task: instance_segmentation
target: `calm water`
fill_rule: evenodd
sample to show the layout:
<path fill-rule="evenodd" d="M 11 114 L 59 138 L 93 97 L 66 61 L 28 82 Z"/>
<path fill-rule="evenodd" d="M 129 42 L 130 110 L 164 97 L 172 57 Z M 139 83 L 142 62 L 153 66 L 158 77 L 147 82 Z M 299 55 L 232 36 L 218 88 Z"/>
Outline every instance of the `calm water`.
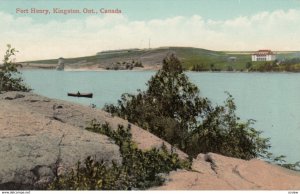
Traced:
<path fill-rule="evenodd" d="M 271 137 L 272 146 L 271 151 L 277 154 L 282 154 L 286 155 L 289 162 L 294 162 L 300 160 L 300 78 L 300 74 L 278 73 L 203 73 L 189 72 L 188 75 L 191 81 L 199 87 L 202 95 L 207 97 L 217 104 L 222 104 L 226 97 L 225 91 L 230 92 L 233 96 L 237 105 L 237 114 L 243 119 L 256 119 L 255 127 L 263 131 L 265 137 Z M 95 104 L 99 107 L 103 107 L 104 103 L 116 103 L 122 93 L 137 93 L 136 90 L 146 88 L 145 82 L 156 72 L 114 71 L 92 72 L 63 72 L 47 70 L 27 70 L 22 72 L 26 82 L 33 88 L 36 93 L 53 98 L 71 101 L 88 105 Z M 93 92 L 95 98 L 91 99 L 68 97 L 67 92 L 78 92 Z"/>

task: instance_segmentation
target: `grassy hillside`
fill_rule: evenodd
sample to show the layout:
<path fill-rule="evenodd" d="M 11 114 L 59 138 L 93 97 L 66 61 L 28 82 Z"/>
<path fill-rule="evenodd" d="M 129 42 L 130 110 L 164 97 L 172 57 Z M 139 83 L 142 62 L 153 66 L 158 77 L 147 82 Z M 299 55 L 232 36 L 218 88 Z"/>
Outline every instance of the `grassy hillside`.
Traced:
<path fill-rule="evenodd" d="M 247 62 L 251 62 L 253 67 L 255 69 L 259 69 L 260 66 L 264 65 L 264 62 L 252 62 L 251 61 L 251 52 L 227 51 L 214 51 L 197 48 L 187 47 L 161 47 L 163 48 L 149 49 L 138 49 L 130 50 L 114 51 L 99 53 L 97 55 L 74 58 L 69 58 L 65 59 L 65 65 L 71 68 L 92 67 L 111 69 L 118 67 L 122 67 L 133 62 L 141 62 L 143 66 L 153 67 L 154 66 L 160 66 L 164 57 L 169 53 L 174 52 L 180 59 L 183 63 L 184 68 L 187 70 L 192 70 L 194 66 L 201 67 L 202 70 L 208 70 L 212 69 L 224 71 L 229 70 L 237 70 L 235 71 L 245 70 Z M 22 62 L 22 64 L 26 67 L 54 68 L 57 65 L 58 59 L 50 59 L 48 60 L 42 60 Z M 289 59 L 297 57 L 300 57 L 300 52 L 293 51 L 295 52 L 277 52 L 277 57 L 280 59 Z"/>

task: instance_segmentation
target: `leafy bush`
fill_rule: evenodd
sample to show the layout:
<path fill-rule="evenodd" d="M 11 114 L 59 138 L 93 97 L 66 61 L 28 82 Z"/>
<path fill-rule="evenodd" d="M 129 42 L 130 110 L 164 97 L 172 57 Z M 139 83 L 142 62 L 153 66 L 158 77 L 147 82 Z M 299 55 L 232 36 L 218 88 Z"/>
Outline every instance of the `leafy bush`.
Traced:
<path fill-rule="evenodd" d="M 250 120 L 242 123 L 235 113 L 236 108 L 233 97 L 228 93 L 228 97 L 223 106 L 213 106 L 211 102 L 206 98 L 200 97 L 198 88 L 188 80 L 188 78 L 184 73 L 180 62 L 175 55 L 171 55 L 164 58 L 162 69 L 157 72 L 147 83 L 148 87 L 147 91 L 139 91 L 138 95 L 127 94 L 123 94 L 117 105 L 105 105 L 104 110 L 121 117 L 127 119 L 131 122 L 138 125 L 160 137 L 194 157 L 201 153 L 213 152 L 237 158 L 248 159 L 266 155 L 270 146 L 269 139 L 261 138 L 261 132 L 256 130 L 251 126 L 254 121 Z"/>
<path fill-rule="evenodd" d="M 286 59 L 280 62 L 280 65 L 285 65 L 286 66 L 291 65 L 295 65 L 300 64 L 300 58 L 293 58 L 289 59 Z"/>
<path fill-rule="evenodd" d="M 14 57 L 17 51 L 9 45 L 7 45 L 7 50 L 4 56 L 3 64 L 4 65 L 0 66 L 0 92 L 3 91 L 30 91 L 30 90 L 23 82 L 22 78 L 17 75 L 21 73 L 17 69 L 20 65 L 13 62 L 11 58 L 13 55 Z"/>
<path fill-rule="evenodd" d="M 275 164 L 288 169 L 296 171 L 300 171 L 300 161 L 298 161 L 294 163 L 289 163 L 285 160 L 286 158 L 286 156 L 282 155 L 278 156 L 274 156 L 272 153 L 268 153 L 266 158 L 267 160 L 267 162 Z"/>
<path fill-rule="evenodd" d="M 49 189 L 69 190 L 120 190 L 145 189 L 154 186 L 158 186 L 162 184 L 164 180 L 160 173 L 166 173 L 181 168 L 189 169 L 191 165 L 188 161 L 179 160 L 177 153 L 168 153 L 166 146 L 163 144 L 161 149 L 154 148 L 147 151 L 143 151 L 137 148 L 137 147 L 132 141 L 132 137 L 129 126 L 126 130 L 123 126 L 119 126 L 117 130 L 113 130 L 106 124 L 102 125 L 94 121 L 91 126 L 87 128 L 87 130 L 106 135 L 112 139 L 120 147 L 120 151 L 122 158 L 122 164 L 118 165 L 114 162 L 109 166 L 103 162 L 96 162 L 90 157 L 87 158 L 83 166 L 79 162 L 76 169 L 65 175 L 59 176 L 50 184 Z"/>
<path fill-rule="evenodd" d="M 144 67 L 142 64 L 142 62 L 135 61 L 137 62 L 133 63 L 134 65 L 134 67 Z"/>
<path fill-rule="evenodd" d="M 280 72 L 284 71 L 289 72 L 300 72 L 300 58 L 292 58 L 290 59 L 286 59 L 282 61 L 275 60 L 273 61 L 267 61 L 261 64 L 255 66 L 251 66 L 249 69 L 249 71 L 270 72 Z"/>

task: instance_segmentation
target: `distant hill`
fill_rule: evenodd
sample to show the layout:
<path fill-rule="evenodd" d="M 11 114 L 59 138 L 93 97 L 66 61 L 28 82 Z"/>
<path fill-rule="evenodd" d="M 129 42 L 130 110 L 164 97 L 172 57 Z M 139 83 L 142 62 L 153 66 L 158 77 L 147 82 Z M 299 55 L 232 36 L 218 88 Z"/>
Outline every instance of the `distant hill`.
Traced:
<path fill-rule="evenodd" d="M 254 52 L 248 51 L 215 51 L 198 48 L 188 47 L 159 47 L 161 48 L 149 49 L 129 49 L 115 50 L 99 52 L 92 56 L 88 56 L 73 58 L 66 58 L 65 61 L 66 68 L 76 69 L 79 68 L 86 68 L 93 69 L 97 68 L 110 69 L 125 69 L 140 68 L 140 64 L 146 69 L 158 69 L 161 67 L 163 58 L 170 53 L 175 53 L 183 63 L 183 67 L 187 70 L 191 70 L 196 66 L 200 67 L 204 70 L 209 70 L 213 68 L 217 70 L 235 70 L 239 71 L 245 69 L 246 62 L 251 62 L 251 54 Z M 58 62 L 58 59 L 49 59 L 47 60 L 27 61 L 22 63 L 25 68 L 55 68 Z M 299 52 L 277 52 L 279 59 L 287 59 L 300 56 Z M 263 62 L 254 62 L 252 66 L 259 66 Z"/>

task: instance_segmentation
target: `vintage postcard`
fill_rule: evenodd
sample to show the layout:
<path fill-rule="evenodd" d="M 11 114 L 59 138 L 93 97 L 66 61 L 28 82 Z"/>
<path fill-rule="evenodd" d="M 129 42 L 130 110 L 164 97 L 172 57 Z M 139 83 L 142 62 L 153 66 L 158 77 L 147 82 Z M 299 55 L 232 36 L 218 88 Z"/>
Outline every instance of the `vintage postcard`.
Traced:
<path fill-rule="evenodd" d="M 0 188 L 4 193 L 52 190 L 64 191 L 71 190 L 89 191 L 94 190 L 146 190 L 159 191 L 163 190 L 232 191 L 278 191 L 298 193 L 300 189 L 300 17 L 300 0 L 292 0 L 105 0 L 0 0 Z"/>

